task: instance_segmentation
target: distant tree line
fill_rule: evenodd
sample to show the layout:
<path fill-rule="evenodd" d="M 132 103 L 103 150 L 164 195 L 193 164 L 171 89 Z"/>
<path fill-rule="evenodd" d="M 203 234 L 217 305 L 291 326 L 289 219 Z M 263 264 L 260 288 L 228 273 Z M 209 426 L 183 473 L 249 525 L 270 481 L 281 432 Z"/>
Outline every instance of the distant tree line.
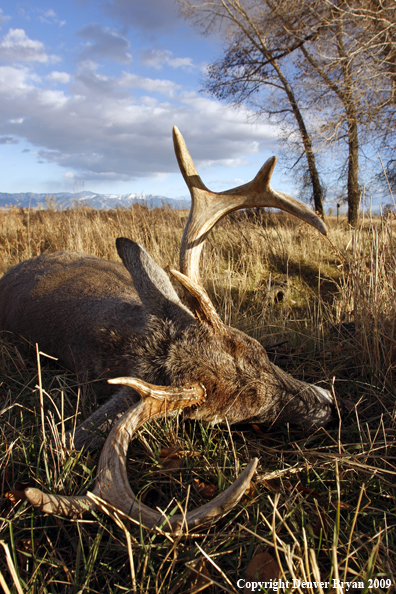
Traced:
<path fill-rule="evenodd" d="M 395 127 L 396 77 L 396 0 L 244 0 L 177 0 L 183 15 L 206 33 L 219 30 L 224 40 L 224 51 L 220 58 L 210 65 L 204 83 L 204 89 L 217 98 L 239 105 L 244 104 L 278 123 L 294 170 L 298 173 L 302 189 L 309 192 L 317 212 L 323 216 L 324 185 L 320 173 L 321 155 L 327 156 L 326 162 L 335 163 L 338 179 L 342 181 L 348 204 L 348 221 L 353 226 L 357 225 L 362 188 L 360 184 L 359 165 L 364 156 L 380 153 L 388 183 L 396 187 Z"/>

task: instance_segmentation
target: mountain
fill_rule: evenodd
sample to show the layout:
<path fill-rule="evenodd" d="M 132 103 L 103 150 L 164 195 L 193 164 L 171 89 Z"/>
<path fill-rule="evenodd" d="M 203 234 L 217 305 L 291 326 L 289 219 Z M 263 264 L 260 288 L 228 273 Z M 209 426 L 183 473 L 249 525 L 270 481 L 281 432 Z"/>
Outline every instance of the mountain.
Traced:
<path fill-rule="evenodd" d="M 88 191 L 77 193 L 56 193 L 52 194 L 48 193 L 0 193 L 0 208 L 15 206 L 26 208 L 52 208 L 61 209 L 72 208 L 81 205 L 85 205 L 97 209 L 102 209 L 107 210 L 122 207 L 126 208 L 130 207 L 132 203 L 139 203 L 146 204 L 151 208 L 160 207 L 164 205 L 168 205 L 172 208 L 179 209 L 190 209 L 190 200 L 182 199 L 173 199 L 162 196 L 142 194 L 125 194 L 121 195 L 111 194 L 98 194 Z"/>

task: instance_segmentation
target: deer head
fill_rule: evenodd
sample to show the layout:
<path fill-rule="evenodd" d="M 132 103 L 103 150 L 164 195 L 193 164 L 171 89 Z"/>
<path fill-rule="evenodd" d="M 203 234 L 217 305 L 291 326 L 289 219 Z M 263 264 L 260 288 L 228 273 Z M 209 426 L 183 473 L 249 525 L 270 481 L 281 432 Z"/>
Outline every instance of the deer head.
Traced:
<path fill-rule="evenodd" d="M 192 204 L 184 232 L 180 252 L 180 272 L 172 269 L 171 273 L 183 286 L 190 310 L 181 305 L 187 320 L 177 339 L 169 345 L 163 364 L 171 386 L 154 386 L 137 377 L 121 377 L 109 381 L 113 384 L 121 384 L 128 391 L 131 387 L 140 394 L 142 400 L 130 408 L 113 428 L 102 451 L 94 494 L 98 496 L 149 527 L 163 524 L 163 529 L 178 531 L 211 521 L 223 515 L 237 503 L 249 484 L 258 460 L 253 460 L 234 484 L 210 503 L 185 515 L 168 518 L 138 502 L 129 485 L 125 468 L 126 453 L 130 439 L 138 427 L 151 418 L 174 414 L 183 409 L 186 416 L 214 423 L 225 421 L 232 423 L 242 421 L 257 422 L 294 421 L 298 419 L 304 424 L 324 425 L 331 419 L 334 401 L 333 396 L 325 389 L 296 380 L 271 363 L 264 349 L 257 341 L 223 323 L 201 283 L 199 272 L 200 257 L 206 236 L 217 222 L 227 214 L 235 210 L 254 207 L 275 207 L 294 215 L 326 234 L 326 228 L 322 220 L 306 206 L 294 199 L 271 188 L 270 181 L 276 162 L 275 156 L 268 160 L 251 183 L 220 193 L 213 193 L 202 183 L 180 133 L 175 126 L 173 133 L 175 150 L 180 169 L 190 191 Z M 164 273 L 140 247 L 126 239 L 118 239 L 117 250 L 133 279 L 137 268 L 141 267 L 143 276 L 160 279 L 155 281 L 168 298 L 177 305 L 178 299 Z M 27 489 L 26 494 L 30 502 L 48 512 L 72 515 L 96 506 L 95 497 L 71 498 L 44 494 L 35 489 Z"/>

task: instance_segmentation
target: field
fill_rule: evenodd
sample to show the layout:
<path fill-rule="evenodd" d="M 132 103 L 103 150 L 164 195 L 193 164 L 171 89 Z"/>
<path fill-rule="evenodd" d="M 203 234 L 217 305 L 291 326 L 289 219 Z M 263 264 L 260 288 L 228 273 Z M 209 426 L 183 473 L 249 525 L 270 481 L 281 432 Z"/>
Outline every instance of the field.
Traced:
<path fill-rule="evenodd" d="M 396 397 L 396 231 L 392 217 L 363 219 L 358 229 L 350 230 L 345 223 L 330 219 L 329 238 L 287 216 L 260 211 L 228 216 L 209 236 L 201 262 L 202 279 L 223 321 L 255 337 L 267 348 L 271 359 L 296 377 L 333 389 L 338 399 L 339 421 L 324 429 L 306 432 L 291 426 L 210 427 L 177 419 L 149 423 L 130 445 L 129 463 L 132 488 L 148 506 L 173 509 L 177 504 L 193 509 L 226 488 L 254 455 L 260 458 L 258 472 L 239 506 L 212 527 L 176 537 L 142 527 L 115 512 L 96 512 L 75 521 L 41 513 L 24 501 L 23 490 L 30 484 L 49 492 L 79 494 L 92 487 L 99 453 L 67 451 L 63 434 L 97 406 L 92 385 L 78 385 L 74 375 L 43 355 L 35 359 L 4 335 L 1 341 L 0 410 L 0 584 L 6 592 L 49 593 L 148 592 L 168 594 L 200 592 L 247 592 L 246 583 L 279 579 L 296 585 L 299 592 L 342 592 L 336 581 L 352 582 L 349 592 L 393 592 L 396 561 Z M 107 212 L 78 208 L 62 212 L 12 209 L 0 213 L 0 275 L 16 263 L 44 252 L 73 249 L 116 261 L 115 237 L 124 236 L 140 242 L 161 266 L 178 268 L 178 250 L 187 212 L 136 207 Z M 40 411 L 40 391 L 45 405 Z"/>

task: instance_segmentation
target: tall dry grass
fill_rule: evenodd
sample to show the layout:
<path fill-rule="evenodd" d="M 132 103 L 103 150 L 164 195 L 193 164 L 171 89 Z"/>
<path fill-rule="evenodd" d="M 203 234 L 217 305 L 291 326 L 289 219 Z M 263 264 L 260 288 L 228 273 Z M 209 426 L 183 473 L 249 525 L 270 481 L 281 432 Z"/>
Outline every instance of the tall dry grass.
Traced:
<path fill-rule="evenodd" d="M 260 456 L 260 469 L 250 493 L 237 509 L 211 529 L 177 539 L 141 529 L 119 517 L 96 514 L 82 520 L 70 521 L 41 514 L 19 499 L 18 481 L 72 494 L 84 492 L 93 482 L 98 455 L 68 451 L 62 444 L 62 432 L 89 412 L 94 396 L 87 386 L 78 386 L 73 375 L 41 357 L 40 368 L 6 337 L 1 344 L 0 427 L 0 486 L 4 497 L 0 514 L 0 533 L 4 555 L 0 559 L 0 582 L 6 592 L 159 592 L 238 591 L 237 579 L 273 578 L 327 581 L 330 592 L 333 578 L 351 581 L 358 587 L 352 591 L 376 592 L 391 591 L 381 579 L 393 582 L 396 555 L 395 458 L 395 263 L 396 245 L 393 218 L 367 218 L 356 231 L 331 219 L 328 239 L 290 217 L 261 212 L 236 214 L 223 220 L 208 238 L 200 265 L 203 282 L 223 319 L 260 340 L 274 361 L 298 377 L 332 387 L 340 400 L 340 424 L 308 434 L 289 427 L 213 428 L 175 420 L 151 424 L 134 440 L 129 462 L 134 487 L 146 502 L 164 508 L 173 497 L 183 505 L 202 504 L 202 496 L 193 487 L 195 479 L 222 490 L 235 476 L 236 468 L 253 456 Z M 63 212 L 10 210 L 0 212 L 0 273 L 22 260 L 52 250 L 74 250 L 116 260 L 115 238 L 123 235 L 141 243 L 160 265 L 178 267 L 178 251 L 187 213 L 166 208 L 150 210 L 140 205 L 107 213 L 83 208 Z M 39 382 L 45 396 L 44 422 L 37 407 Z M 257 561 L 259 552 L 272 562 L 270 577 Z M 169 445 L 175 448 L 172 467 L 161 454 Z M 312 584 L 298 591 L 321 591 Z"/>

